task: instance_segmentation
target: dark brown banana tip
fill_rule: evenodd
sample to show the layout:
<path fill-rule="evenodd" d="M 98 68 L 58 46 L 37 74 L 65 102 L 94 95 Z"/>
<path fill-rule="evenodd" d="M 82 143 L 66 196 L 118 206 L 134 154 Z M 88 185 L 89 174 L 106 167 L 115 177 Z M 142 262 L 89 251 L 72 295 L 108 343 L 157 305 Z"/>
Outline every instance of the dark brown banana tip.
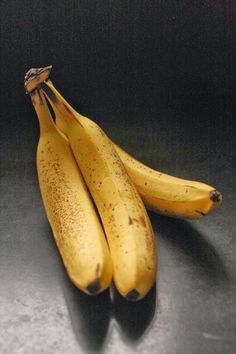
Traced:
<path fill-rule="evenodd" d="M 89 284 L 86 289 L 87 289 L 88 292 L 92 295 L 94 295 L 99 292 L 100 288 L 101 290 L 100 281 L 97 279 L 95 280 L 90 283 Z"/>
<path fill-rule="evenodd" d="M 24 84 L 26 91 L 26 93 L 30 93 L 34 90 L 43 82 L 47 80 L 51 71 L 52 67 L 51 65 L 43 68 L 31 68 L 25 75 L 24 80 Z"/>
<path fill-rule="evenodd" d="M 211 201 L 212 199 L 212 201 L 217 203 L 222 201 L 222 197 L 221 193 L 216 190 L 212 190 L 209 195 L 210 199 Z"/>
<path fill-rule="evenodd" d="M 137 300 L 139 296 L 139 292 L 135 289 L 133 289 L 133 290 L 127 293 L 126 298 L 127 300 L 132 301 L 137 301 Z"/>

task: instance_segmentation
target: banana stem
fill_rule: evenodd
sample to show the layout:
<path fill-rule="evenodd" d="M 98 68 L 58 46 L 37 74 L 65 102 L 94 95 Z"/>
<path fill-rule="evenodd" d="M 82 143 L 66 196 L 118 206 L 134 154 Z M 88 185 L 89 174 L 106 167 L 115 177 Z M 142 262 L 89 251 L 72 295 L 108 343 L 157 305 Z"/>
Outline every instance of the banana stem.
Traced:
<path fill-rule="evenodd" d="M 73 108 L 63 97 L 56 89 L 52 83 L 49 79 L 49 75 L 53 66 L 48 66 L 44 68 L 32 68 L 25 74 L 24 82 L 26 93 L 30 94 L 34 105 L 34 99 L 39 103 L 43 101 L 42 96 L 45 95 L 54 108 L 60 121 L 64 127 L 71 124 L 72 120 L 74 120 L 82 126 L 80 119 L 81 115 L 77 112 Z M 41 88 L 44 95 L 41 95 Z"/>
<path fill-rule="evenodd" d="M 56 128 L 50 112 L 45 98 L 43 94 L 37 89 L 36 89 L 30 93 L 31 99 L 37 115 L 39 121 L 40 129 L 40 134 L 45 133 L 52 130 L 55 130 Z"/>
<path fill-rule="evenodd" d="M 52 103 L 58 115 L 63 122 L 69 125 L 71 123 L 71 119 L 73 119 L 81 125 L 82 125 L 79 118 L 80 118 L 80 114 L 73 109 L 70 105 L 57 90 L 54 86 L 51 81 L 47 81 L 41 84 L 41 86 L 42 90 L 48 99 L 50 103 Z"/>

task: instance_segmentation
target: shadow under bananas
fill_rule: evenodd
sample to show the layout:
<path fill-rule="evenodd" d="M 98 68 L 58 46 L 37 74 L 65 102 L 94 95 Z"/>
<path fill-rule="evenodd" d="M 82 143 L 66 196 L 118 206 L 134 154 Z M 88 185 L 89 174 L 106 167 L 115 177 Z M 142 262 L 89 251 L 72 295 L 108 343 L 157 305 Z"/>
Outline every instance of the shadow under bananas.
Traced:
<path fill-rule="evenodd" d="M 74 333 L 80 346 L 84 349 L 86 353 L 97 353 L 102 352 L 106 341 L 106 337 L 108 333 L 111 316 L 117 321 L 120 327 L 122 337 L 131 342 L 139 340 L 148 328 L 155 314 L 156 300 L 156 286 L 154 286 L 146 297 L 142 300 L 138 302 L 129 302 L 125 299 L 115 290 L 114 286 L 97 296 L 91 297 L 83 293 L 72 284 L 66 274 L 64 275 L 63 290 L 67 306 L 71 320 Z M 111 302 L 110 292 L 112 292 L 113 301 Z"/>
<path fill-rule="evenodd" d="M 51 229 L 48 223 L 46 221 L 44 227 L 44 232 L 47 243 L 51 250 L 58 259 L 56 260 L 57 272 L 65 300 L 72 326 L 73 331 L 80 349 L 87 353 L 99 353 L 102 349 L 105 342 L 108 330 L 111 316 L 111 303 L 109 290 L 106 291 L 99 295 L 92 297 L 85 294 L 73 285 L 66 272 L 58 251 Z"/>
<path fill-rule="evenodd" d="M 73 284 L 65 273 L 65 278 L 63 284 L 63 290 L 72 325 L 73 330 L 79 344 L 85 351 L 87 353 L 97 353 L 101 351 L 105 342 L 106 337 L 109 326 L 111 314 L 111 304 L 110 295 L 108 290 L 94 297 L 89 296 L 85 294 L 73 285 Z"/>
<path fill-rule="evenodd" d="M 64 270 L 63 264 L 62 266 L 62 286 L 72 324 L 73 330 L 80 346 L 84 349 L 86 353 L 101 352 L 104 346 L 109 327 L 111 315 L 117 320 L 121 330 L 121 335 L 125 340 L 130 342 L 139 341 L 144 334 L 148 330 L 156 312 L 156 303 L 157 293 L 155 285 L 144 299 L 136 303 L 128 302 L 114 289 L 114 286 L 111 287 L 111 298 L 109 290 L 95 297 L 90 297 L 79 290 L 72 284 Z M 209 283 L 215 286 L 222 285 L 227 286 L 229 282 L 229 277 L 223 261 L 218 253 L 213 246 L 205 239 L 203 235 L 192 226 L 192 224 L 184 220 L 175 219 L 161 216 L 149 211 L 149 215 L 154 229 L 158 232 L 158 236 L 170 244 L 177 252 L 182 254 L 186 257 L 186 261 L 192 264 L 197 275 Z M 52 235 L 50 235 L 52 247 L 56 249 Z"/>
<path fill-rule="evenodd" d="M 201 277 L 214 286 L 218 286 L 222 285 L 227 286 L 229 282 L 229 275 L 222 259 L 212 244 L 197 230 L 194 227 L 191 223 L 185 220 L 177 219 L 158 215 L 153 212 L 148 211 L 154 229 L 158 232 L 159 236 L 177 250 L 178 254 L 180 251 L 194 267 L 195 271 L 198 273 L 198 277 Z"/>
<path fill-rule="evenodd" d="M 111 317 L 115 318 L 119 325 L 121 330 L 121 334 L 126 340 L 133 341 L 138 341 L 148 328 L 155 314 L 156 300 L 156 284 L 145 298 L 138 302 L 129 302 L 120 295 L 115 289 L 113 285 L 109 289 L 97 296 L 93 297 L 86 295 L 75 286 L 73 284 L 66 273 L 61 259 L 55 262 L 61 269 L 57 268 L 63 292 L 71 322 L 73 331 L 80 347 L 85 353 L 97 353 L 102 352 L 105 343 L 109 328 Z M 56 257 L 60 258 L 58 250 L 49 224 L 45 221 L 44 232 L 47 243 Z"/>
<path fill-rule="evenodd" d="M 117 321 L 121 328 L 121 335 L 130 341 L 138 341 L 147 330 L 155 315 L 157 291 L 156 293 L 156 284 L 155 284 L 145 298 L 137 302 L 129 302 L 120 295 L 113 286 L 111 290 L 113 297 L 113 313 L 114 317 Z"/>

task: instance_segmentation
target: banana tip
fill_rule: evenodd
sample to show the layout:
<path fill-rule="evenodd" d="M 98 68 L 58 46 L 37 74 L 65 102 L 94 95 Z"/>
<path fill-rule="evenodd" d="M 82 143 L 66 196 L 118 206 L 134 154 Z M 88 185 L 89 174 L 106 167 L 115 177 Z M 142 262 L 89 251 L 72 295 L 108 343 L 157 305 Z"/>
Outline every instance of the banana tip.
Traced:
<path fill-rule="evenodd" d="M 216 190 L 212 190 L 209 194 L 209 196 L 210 200 L 214 202 L 214 203 L 218 203 L 222 201 L 222 194 Z"/>
<path fill-rule="evenodd" d="M 126 299 L 130 301 L 137 301 L 139 296 L 139 292 L 135 289 L 134 289 L 130 291 L 129 291 L 126 296 Z"/>
<path fill-rule="evenodd" d="M 86 288 L 89 293 L 89 294 L 94 295 L 96 295 L 99 291 L 101 288 L 100 281 L 97 279 L 88 284 L 87 288 Z"/>

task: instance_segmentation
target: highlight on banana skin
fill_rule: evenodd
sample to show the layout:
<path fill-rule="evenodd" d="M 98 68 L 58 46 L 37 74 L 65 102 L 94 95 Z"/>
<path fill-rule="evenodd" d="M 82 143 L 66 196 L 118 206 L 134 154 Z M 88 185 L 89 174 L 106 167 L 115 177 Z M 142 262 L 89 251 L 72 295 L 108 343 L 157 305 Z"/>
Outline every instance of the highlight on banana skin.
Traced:
<path fill-rule="evenodd" d="M 146 296 L 155 283 L 157 275 L 157 247 L 154 232 L 146 208 L 170 217 L 186 219 L 201 219 L 219 207 L 222 202 L 222 195 L 215 188 L 203 183 L 174 177 L 148 167 L 128 154 L 111 140 L 100 126 L 91 119 L 83 116 L 72 107 L 55 87 L 49 77 L 52 66 L 41 68 L 32 68 L 25 75 L 24 82 L 26 91 L 30 96 L 39 121 L 40 135 L 37 151 L 37 168 L 39 184 L 46 215 L 51 226 L 56 243 L 67 273 L 71 280 L 80 290 L 89 295 L 96 295 L 107 289 L 112 281 L 120 294 L 129 301 L 138 301 Z M 55 122 L 51 115 L 50 108 L 54 112 Z"/>

